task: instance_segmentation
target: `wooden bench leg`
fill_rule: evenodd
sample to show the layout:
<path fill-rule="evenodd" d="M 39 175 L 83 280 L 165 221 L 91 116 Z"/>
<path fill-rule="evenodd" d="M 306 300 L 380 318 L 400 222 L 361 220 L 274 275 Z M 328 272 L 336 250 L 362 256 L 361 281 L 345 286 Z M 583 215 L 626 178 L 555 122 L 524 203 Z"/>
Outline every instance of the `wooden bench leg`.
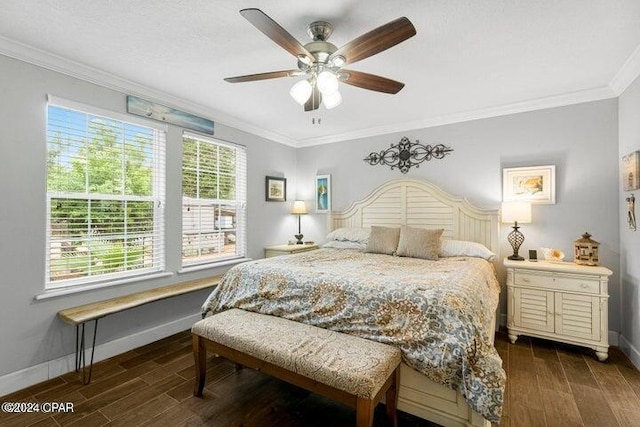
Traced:
<path fill-rule="evenodd" d="M 363 399 L 358 396 L 356 404 L 356 427 L 373 427 L 374 411 L 375 407 L 372 400 L 367 399 Z"/>
<path fill-rule="evenodd" d="M 399 387 L 399 378 L 400 366 L 398 366 L 392 375 L 392 382 L 386 393 L 385 399 L 386 403 L 386 410 L 388 425 L 390 426 L 397 427 L 397 402 Z"/>
<path fill-rule="evenodd" d="M 204 344 L 204 340 L 199 336 L 194 333 L 192 337 L 193 343 L 193 351 L 195 366 L 195 380 L 194 395 L 198 397 L 202 397 L 206 374 L 206 348 Z"/>

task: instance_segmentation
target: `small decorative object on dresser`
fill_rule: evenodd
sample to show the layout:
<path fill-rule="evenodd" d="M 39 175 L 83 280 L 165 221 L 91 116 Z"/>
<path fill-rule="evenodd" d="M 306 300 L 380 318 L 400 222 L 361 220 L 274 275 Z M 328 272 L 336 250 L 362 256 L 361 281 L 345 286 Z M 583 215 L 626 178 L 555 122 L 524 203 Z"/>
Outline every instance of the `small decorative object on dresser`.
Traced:
<path fill-rule="evenodd" d="M 301 232 L 301 215 L 305 215 L 308 213 L 306 208 L 305 201 L 298 200 L 294 202 L 291 214 L 298 215 L 298 234 L 294 235 L 297 240 L 296 244 L 303 244 L 303 235 Z"/>
<path fill-rule="evenodd" d="M 515 262 L 505 258 L 504 265 L 507 270 L 507 324 L 509 338 L 513 344 L 521 334 L 584 346 L 594 349 L 599 360 L 604 361 L 608 356 L 608 277 L 613 273 L 605 267 L 596 267 L 582 266 L 567 262 L 562 263 L 538 262 Z"/>
<path fill-rule="evenodd" d="M 511 260 L 524 261 L 523 257 L 519 256 L 518 252 L 520 247 L 524 241 L 524 235 L 519 230 L 518 222 L 523 223 L 531 223 L 531 203 L 523 201 L 510 201 L 502 203 L 501 216 L 503 223 L 514 223 L 513 230 L 509 234 L 507 238 L 513 249 L 513 254 L 507 258 Z"/>
<path fill-rule="evenodd" d="M 551 248 L 541 248 L 545 260 L 551 262 L 561 262 L 564 260 L 565 254 L 561 251 L 559 249 Z"/>
<path fill-rule="evenodd" d="M 289 244 L 270 246 L 265 248 L 265 258 L 283 255 L 287 255 L 310 251 L 318 249 L 318 245 L 313 243 L 310 244 L 306 243 L 302 245 L 294 244 Z"/>
<path fill-rule="evenodd" d="M 591 266 L 597 266 L 599 263 L 599 259 L 598 250 L 599 242 L 595 241 L 590 238 L 592 236 L 586 231 L 580 238 L 574 242 L 574 262 L 577 264 Z"/>

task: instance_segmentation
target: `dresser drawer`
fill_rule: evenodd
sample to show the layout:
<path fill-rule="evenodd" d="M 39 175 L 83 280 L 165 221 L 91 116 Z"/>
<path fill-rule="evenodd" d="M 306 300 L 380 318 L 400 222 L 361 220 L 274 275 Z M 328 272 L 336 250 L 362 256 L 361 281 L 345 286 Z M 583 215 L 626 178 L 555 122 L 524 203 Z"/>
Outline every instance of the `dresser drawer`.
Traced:
<path fill-rule="evenodd" d="M 600 281 L 589 276 L 543 272 L 532 272 L 516 271 L 514 279 L 514 284 L 521 286 L 529 286 L 564 291 L 597 294 L 600 292 Z"/>

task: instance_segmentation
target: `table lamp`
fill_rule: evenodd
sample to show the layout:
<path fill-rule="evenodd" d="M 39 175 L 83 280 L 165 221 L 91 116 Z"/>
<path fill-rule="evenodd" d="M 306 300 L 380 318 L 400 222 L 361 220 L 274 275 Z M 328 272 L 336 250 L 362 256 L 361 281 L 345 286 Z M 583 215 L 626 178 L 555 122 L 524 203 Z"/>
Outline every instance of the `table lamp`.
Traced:
<path fill-rule="evenodd" d="M 291 214 L 298 215 L 298 234 L 294 235 L 297 240 L 296 244 L 303 244 L 303 235 L 301 232 L 301 215 L 304 215 L 308 213 L 306 208 L 305 201 L 296 200 L 293 205 Z"/>
<path fill-rule="evenodd" d="M 503 202 L 501 211 L 503 223 L 513 223 L 513 231 L 510 232 L 507 238 L 513 249 L 513 254 L 507 258 L 510 260 L 524 261 L 523 257 L 519 256 L 518 251 L 525 239 L 523 234 L 519 230 L 518 223 L 530 223 L 532 215 L 531 204 L 530 202 L 520 201 L 510 201 L 508 202 Z"/>

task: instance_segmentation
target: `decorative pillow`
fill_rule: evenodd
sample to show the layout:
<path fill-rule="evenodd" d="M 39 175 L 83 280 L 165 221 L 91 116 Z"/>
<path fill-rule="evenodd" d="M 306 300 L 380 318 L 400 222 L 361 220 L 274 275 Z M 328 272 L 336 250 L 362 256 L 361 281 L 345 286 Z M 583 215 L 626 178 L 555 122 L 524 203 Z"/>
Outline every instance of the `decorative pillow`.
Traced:
<path fill-rule="evenodd" d="M 491 261 L 495 258 L 495 254 L 482 244 L 476 242 L 456 240 L 444 239 L 443 238 L 439 255 L 442 257 L 457 257 L 461 256 L 476 257 Z"/>
<path fill-rule="evenodd" d="M 440 251 L 441 243 L 441 236 L 444 230 L 438 229 L 433 230 L 402 226 L 401 228 L 398 246 L 396 254 L 400 256 L 418 258 L 430 260 L 437 260 Z"/>
<path fill-rule="evenodd" d="M 368 241 L 371 231 L 372 230 L 368 228 L 346 227 L 344 228 L 339 228 L 330 232 L 326 237 L 328 241 L 334 240 L 335 241 L 347 241 L 365 243 Z"/>
<path fill-rule="evenodd" d="M 363 251 L 366 249 L 367 244 L 363 243 L 350 241 L 346 241 L 330 240 L 323 245 L 323 248 L 351 249 Z"/>
<path fill-rule="evenodd" d="M 371 233 L 366 247 L 365 252 L 372 253 L 376 253 L 392 255 L 395 253 L 397 248 L 400 234 L 400 228 L 395 228 L 372 226 L 371 229 Z"/>

